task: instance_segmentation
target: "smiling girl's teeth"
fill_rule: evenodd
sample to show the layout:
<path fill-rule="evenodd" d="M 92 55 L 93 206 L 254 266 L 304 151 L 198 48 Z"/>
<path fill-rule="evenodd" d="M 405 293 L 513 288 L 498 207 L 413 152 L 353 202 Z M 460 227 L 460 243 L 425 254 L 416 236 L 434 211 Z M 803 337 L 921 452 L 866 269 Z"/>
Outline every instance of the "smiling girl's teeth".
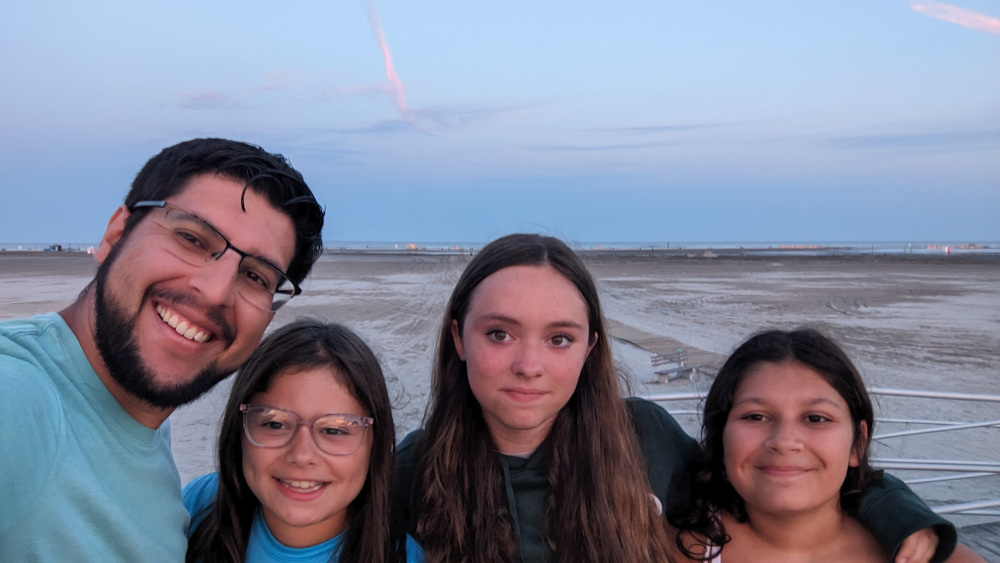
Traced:
<path fill-rule="evenodd" d="M 155 309 L 157 313 L 164 322 L 173 328 L 179 334 L 190 340 L 200 343 L 207 341 L 209 337 L 208 333 L 200 330 L 192 324 L 185 320 L 182 320 L 175 314 L 161 305 L 157 305 Z"/>
<path fill-rule="evenodd" d="M 323 482 L 292 480 L 294 481 L 284 480 L 280 480 L 281 483 L 288 487 L 296 490 L 300 492 L 312 492 L 318 490 L 323 486 Z"/>

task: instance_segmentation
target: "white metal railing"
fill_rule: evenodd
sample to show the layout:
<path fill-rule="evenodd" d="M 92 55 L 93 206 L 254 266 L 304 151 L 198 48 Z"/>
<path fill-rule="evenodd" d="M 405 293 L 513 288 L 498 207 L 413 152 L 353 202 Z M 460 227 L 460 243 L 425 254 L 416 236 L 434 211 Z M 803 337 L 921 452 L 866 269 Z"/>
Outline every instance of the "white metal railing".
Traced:
<path fill-rule="evenodd" d="M 871 461 L 873 466 L 889 470 L 924 471 L 931 473 L 929 477 L 918 477 L 903 479 L 909 485 L 992 477 L 1000 475 L 1000 460 L 958 460 L 873 457 Z M 941 420 L 898 418 L 880 418 L 876 422 L 902 424 L 908 426 L 906 430 L 877 434 L 871 439 L 881 441 L 919 435 L 958 431 L 979 428 L 1000 428 L 1000 419 L 968 422 Z M 1000 395 L 944 392 L 875 387 L 868 390 L 870 395 L 903 397 L 958 401 L 982 401 L 1000 404 Z M 933 510 L 940 514 L 957 514 L 996 517 L 1000 516 L 1000 498 L 994 498 L 932 506 Z M 679 401 L 703 400 L 704 392 L 678 392 L 647 395 L 647 399 L 660 403 Z M 701 415 L 701 411 L 696 409 L 678 409 L 669 411 L 675 415 Z M 921 427 L 911 429 L 910 425 Z"/>

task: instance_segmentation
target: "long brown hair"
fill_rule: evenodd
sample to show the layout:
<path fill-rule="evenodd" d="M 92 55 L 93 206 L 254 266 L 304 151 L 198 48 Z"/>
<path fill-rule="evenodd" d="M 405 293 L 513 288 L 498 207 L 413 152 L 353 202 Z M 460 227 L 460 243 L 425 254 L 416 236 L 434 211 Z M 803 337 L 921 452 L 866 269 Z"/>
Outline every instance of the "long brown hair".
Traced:
<path fill-rule="evenodd" d="M 666 562 L 671 539 L 650 495 L 652 491 L 634 428 L 623 401 L 620 384 L 627 383 L 615 368 L 595 283 L 580 259 L 559 239 L 531 234 L 513 234 L 490 243 L 469 262 L 450 297 L 439 335 L 426 428 L 416 451 L 425 452 L 418 470 L 416 499 L 420 505 L 416 531 L 429 562 L 511 562 L 519 559 L 503 474 L 491 435 L 470 387 L 465 363 L 458 356 L 451 330 L 452 320 L 457 321 L 460 335 L 474 291 L 481 282 L 495 272 L 516 265 L 550 266 L 576 286 L 588 309 L 590 341 L 594 347 L 585 361 L 576 390 L 558 415 L 543 446 L 551 493 L 545 506 L 544 529 L 540 531 L 559 562 Z"/>
<path fill-rule="evenodd" d="M 219 488 L 212 510 L 190 537 L 186 560 L 190 562 L 245 561 L 252 521 L 260 503 L 247 484 L 243 471 L 243 425 L 239 405 L 248 401 L 251 396 L 266 392 L 277 375 L 319 367 L 331 367 L 354 398 L 374 418 L 372 447 L 365 484 L 359 494 L 347 507 L 349 525 L 338 554 L 341 561 L 372 563 L 403 560 L 403 532 L 390 531 L 389 490 L 395 445 L 395 435 L 390 402 L 379 361 L 361 338 L 343 326 L 309 319 L 300 319 L 281 328 L 265 339 L 237 374 L 221 424 L 218 452 Z"/>

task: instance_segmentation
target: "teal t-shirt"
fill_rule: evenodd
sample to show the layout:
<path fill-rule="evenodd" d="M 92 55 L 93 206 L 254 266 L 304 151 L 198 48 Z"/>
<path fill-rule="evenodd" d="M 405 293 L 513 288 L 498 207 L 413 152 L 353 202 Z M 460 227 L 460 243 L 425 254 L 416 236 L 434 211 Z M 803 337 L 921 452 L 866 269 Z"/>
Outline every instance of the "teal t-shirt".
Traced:
<path fill-rule="evenodd" d="M 269 530 L 259 507 L 254 515 L 246 557 L 247 563 L 280 563 L 285 562 L 308 563 L 329 563 L 333 552 L 343 540 L 343 533 L 323 543 L 304 548 L 293 548 L 280 543 Z M 218 490 L 218 473 L 212 473 L 194 479 L 183 488 L 184 503 L 192 517 L 188 533 L 189 537 L 207 516 L 215 500 Z M 407 536 L 406 547 L 407 563 L 425 563 L 423 551 L 412 537 Z"/>
<path fill-rule="evenodd" d="M 52 313 L 30 319 L 0 322 L 0 456 L 0 561 L 116 561 L 129 562 L 184 561 L 188 514 L 182 503 L 180 479 L 171 454 L 168 422 L 155 431 L 140 424 L 121 407 L 94 372 L 72 331 L 58 314 Z"/>

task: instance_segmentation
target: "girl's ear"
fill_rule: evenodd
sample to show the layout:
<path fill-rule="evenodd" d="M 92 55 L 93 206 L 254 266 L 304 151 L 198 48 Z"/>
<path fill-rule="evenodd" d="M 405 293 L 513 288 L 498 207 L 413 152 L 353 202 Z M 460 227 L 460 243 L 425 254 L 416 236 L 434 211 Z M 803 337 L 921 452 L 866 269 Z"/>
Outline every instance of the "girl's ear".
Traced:
<path fill-rule="evenodd" d="M 466 361 L 466 357 L 463 343 L 456 318 L 451 320 L 451 331 L 453 340 L 458 357 L 464 362 Z"/>
<path fill-rule="evenodd" d="M 863 452 L 859 451 L 867 443 L 868 435 L 868 430 L 866 421 L 861 421 L 859 427 L 860 432 L 851 449 L 849 464 L 850 467 L 858 467 L 860 463 L 860 457 L 862 457 Z"/>
<path fill-rule="evenodd" d="M 596 344 L 597 344 L 599 337 L 598 333 L 595 331 L 593 334 L 593 338 L 588 347 L 586 357 L 589 357 L 589 355 L 592 351 Z"/>

